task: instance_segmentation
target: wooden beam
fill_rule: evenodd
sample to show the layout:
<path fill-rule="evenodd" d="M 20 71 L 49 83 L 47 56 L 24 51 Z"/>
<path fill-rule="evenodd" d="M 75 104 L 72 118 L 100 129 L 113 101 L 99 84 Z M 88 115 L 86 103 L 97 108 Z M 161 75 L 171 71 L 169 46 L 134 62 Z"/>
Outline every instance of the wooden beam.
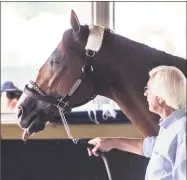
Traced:
<path fill-rule="evenodd" d="M 137 129 L 131 124 L 109 124 L 89 125 L 85 124 L 83 125 L 69 125 L 71 132 L 75 138 L 85 138 L 104 137 L 131 137 L 136 138 L 141 136 Z M 68 138 L 64 129 L 63 125 L 55 124 L 47 124 L 45 130 L 41 132 L 37 133 L 32 136 L 31 135 L 31 139 L 68 139 Z M 23 131 L 16 123 L 5 123 L 1 124 L 1 139 L 21 139 Z"/>

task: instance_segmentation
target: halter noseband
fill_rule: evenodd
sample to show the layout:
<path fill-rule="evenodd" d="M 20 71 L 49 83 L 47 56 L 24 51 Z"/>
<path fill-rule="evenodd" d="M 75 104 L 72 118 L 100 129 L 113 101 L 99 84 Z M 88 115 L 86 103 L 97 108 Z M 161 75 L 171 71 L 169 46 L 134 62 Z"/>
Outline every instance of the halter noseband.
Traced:
<path fill-rule="evenodd" d="M 30 97 L 34 99 L 49 103 L 57 107 L 59 107 L 63 109 L 66 107 L 67 108 L 71 111 L 71 109 L 75 107 L 80 106 L 92 100 L 96 97 L 96 90 L 92 73 L 93 73 L 93 67 L 90 62 L 95 56 L 96 52 L 91 50 L 86 50 L 86 57 L 84 65 L 82 67 L 82 72 L 80 76 L 70 89 L 66 94 L 64 97 L 60 96 L 57 97 L 48 95 L 44 92 L 37 86 L 35 82 L 31 81 L 30 82 L 31 87 L 27 84 L 25 87 L 23 92 L 24 92 Z M 93 83 L 94 89 L 93 93 L 87 99 L 80 103 L 74 105 L 71 108 L 68 102 L 71 96 L 73 95 L 80 85 L 82 83 L 84 74 L 88 74 L 91 79 Z"/>

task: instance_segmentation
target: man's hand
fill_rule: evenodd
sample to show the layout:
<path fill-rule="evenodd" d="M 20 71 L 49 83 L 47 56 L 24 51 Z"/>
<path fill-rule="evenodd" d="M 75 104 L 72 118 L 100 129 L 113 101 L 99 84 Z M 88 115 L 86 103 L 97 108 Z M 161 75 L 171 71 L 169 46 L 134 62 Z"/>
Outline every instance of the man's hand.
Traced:
<path fill-rule="evenodd" d="M 95 147 L 92 149 L 88 148 L 87 147 L 89 156 L 93 155 L 98 156 L 99 156 L 98 150 L 99 151 L 101 152 L 105 152 L 109 151 L 114 148 L 114 138 L 98 138 L 100 137 L 92 139 L 87 143 L 94 145 Z"/>

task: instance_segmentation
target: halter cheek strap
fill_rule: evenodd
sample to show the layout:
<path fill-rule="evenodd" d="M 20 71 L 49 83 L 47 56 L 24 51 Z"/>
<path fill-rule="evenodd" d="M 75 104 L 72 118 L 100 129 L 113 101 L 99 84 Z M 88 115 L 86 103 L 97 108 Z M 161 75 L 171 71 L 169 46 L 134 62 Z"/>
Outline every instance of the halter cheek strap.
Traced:
<path fill-rule="evenodd" d="M 80 106 L 92 100 L 96 97 L 96 92 L 95 81 L 93 77 L 93 68 L 91 64 L 91 58 L 92 60 L 95 56 L 95 52 L 91 51 L 92 50 L 87 50 L 86 53 L 87 54 L 86 57 L 85 62 L 82 68 L 82 72 L 80 76 L 70 89 L 66 94 L 64 97 L 60 96 L 56 97 L 47 95 L 46 93 L 39 89 L 39 87 L 32 81 L 30 81 L 30 84 L 27 84 L 24 89 L 24 92 L 30 97 L 34 99 L 49 103 L 55 106 L 61 107 L 63 110 L 65 107 L 70 109 L 74 107 Z M 83 101 L 81 103 L 75 104 L 71 108 L 70 106 L 68 102 L 71 96 L 73 96 L 73 95 L 79 87 L 83 81 L 83 77 L 86 75 L 88 75 L 89 79 L 90 78 L 94 85 L 94 89 L 90 96 L 88 97 Z"/>
<path fill-rule="evenodd" d="M 73 105 L 73 107 L 81 106 L 82 105 L 95 98 L 96 96 L 96 92 L 95 81 L 93 75 L 93 67 L 91 63 L 94 58 L 96 54 L 100 49 L 102 44 L 104 32 L 104 28 L 94 25 L 90 25 L 89 28 L 89 34 L 87 42 L 85 49 L 86 49 L 86 57 L 85 62 L 82 68 L 82 72 L 80 76 L 67 93 L 64 97 L 60 96 L 59 97 L 49 96 L 45 93 L 39 89 L 39 87 L 32 80 L 31 83 L 32 86 L 30 88 L 27 84 L 25 87 L 24 92 L 29 96 L 37 100 L 43 101 L 55 105 L 53 106 L 58 106 L 62 108 L 67 107 L 71 109 L 68 102 L 70 97 L 74 94 L 79 87 L 83 81 L 83 77 L 86 73 L 94 84 L 94 90 L 91 95 L 82 102 L 78 104 Z"/>

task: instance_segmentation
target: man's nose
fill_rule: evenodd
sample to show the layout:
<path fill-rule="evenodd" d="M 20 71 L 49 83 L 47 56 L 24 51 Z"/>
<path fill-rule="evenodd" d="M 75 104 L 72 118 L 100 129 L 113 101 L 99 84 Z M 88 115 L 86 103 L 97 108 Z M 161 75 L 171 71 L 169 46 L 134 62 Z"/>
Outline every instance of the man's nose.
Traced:
<path fill-rule="evenodd" d="M 148 90 L 146 90 L 145 89 L 144 96 L 147 96 L 148 94 Z"/>

